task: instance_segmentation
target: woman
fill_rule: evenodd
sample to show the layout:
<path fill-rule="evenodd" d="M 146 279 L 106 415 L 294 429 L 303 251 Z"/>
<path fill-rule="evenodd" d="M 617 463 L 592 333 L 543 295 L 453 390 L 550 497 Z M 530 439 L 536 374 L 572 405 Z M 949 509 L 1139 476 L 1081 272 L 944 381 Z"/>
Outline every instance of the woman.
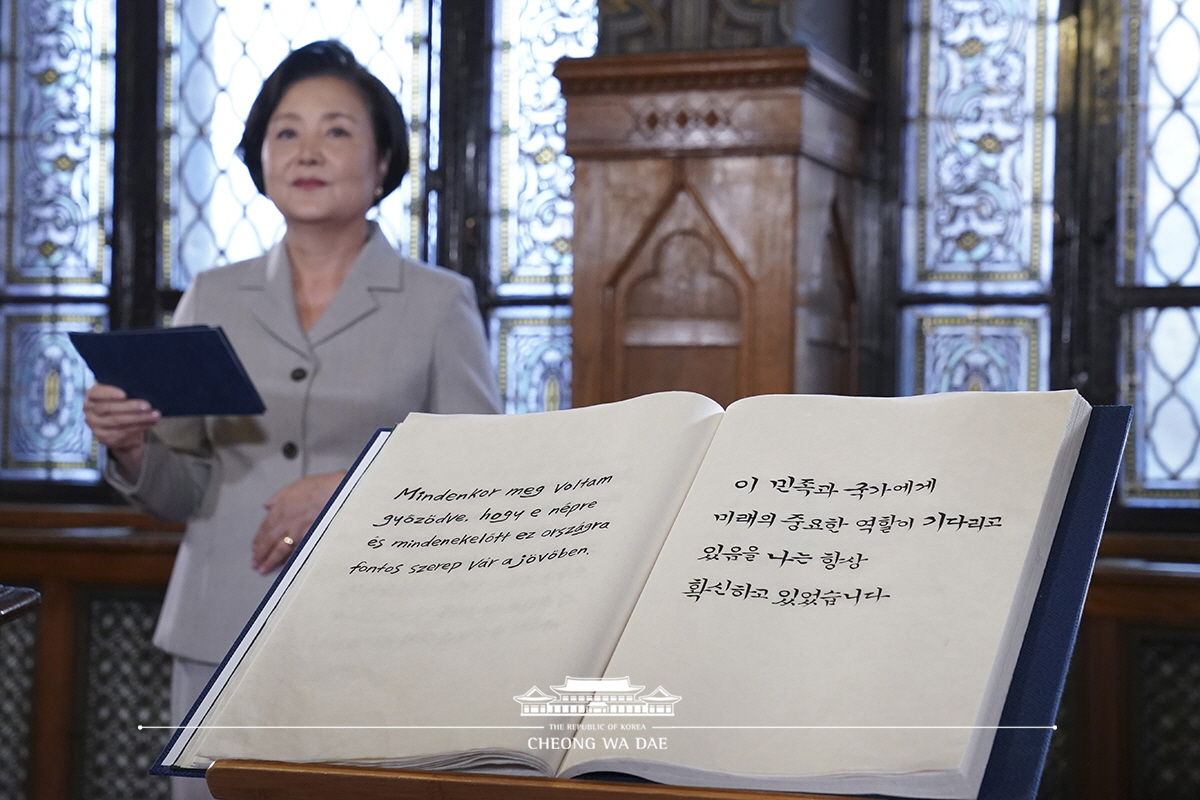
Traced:
<path fill-rule="evenodd" d="M 174 323 L 222 325 L 264 399 L 268 411 L 259 417 L 161 418 L 157 410 L 111 386 L 95 385 L 86 394 L 85 415 L 98 441 L 108 447 L 107 478 L 135 504 L 163 518 L 188 521 L 153 641 L 175 657 L 171 713 L 181 719 L 272 583 L 274 571 L 287 559 L 374 430 L 401 422 L 410 411 L 491 413 L 499 406 L 473 290 L 462 276 L 407 260 L 395 252 L 365 213 L 398 185 L 407 169 L 406 125 L 395 97 L 338 42 L 317 42 L 293 52 L 269 76 L 251 110 L 239 150 L 258 188 L 276 204 L 287 223 L 284 238 L 264 256 L 197 275 L 180 301 Z"/>

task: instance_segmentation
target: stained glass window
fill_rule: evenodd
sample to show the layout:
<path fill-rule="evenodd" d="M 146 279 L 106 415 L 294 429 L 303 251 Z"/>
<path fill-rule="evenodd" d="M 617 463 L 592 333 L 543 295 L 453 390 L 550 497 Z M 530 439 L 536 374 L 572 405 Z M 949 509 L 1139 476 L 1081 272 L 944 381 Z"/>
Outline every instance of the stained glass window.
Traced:
<path fill-rule="evenodd" d="M 1122 109 L 1127 140 L 1123 143 L 1119 283 L 1127 287 L 1152 290 L 1136 296 L 1122 320 L 1120 400 L 1134 406 L 1135 412 L 1122 483 L 1123 498 L 1128 505 L 1200 506 L 1200 310 L 1163 296 L 1163 292 L 1200 285 L 1200 88 L 1200 6 L 1184 0 L 1127 0 Z"/>
<path fill-rule="evenodd" d="M 165 189 L 171 212 L 164 229 L 163 285 L 183 290 L 197 271 L 259 255 L 282 235 L 282 219 L 269 199 L 259 194 L 235 152 L 248 111 L 266 76 L 290 50 L 319 39 L 338 38 L 400 98 L 411 127 L 410 154 L 413 165 L 421 165 L 429 131 L 437 130 L 438 120 L 430 120 L 429 75 L 437 70 L 436 55 L 429 50 L 431 17 L 428 0 L 347 3 L 343 0 L 275 0 L 268 2 L 216 0 L 169 0 L 167 40 L 171 48 L 164 106 L 170 132 L 165 160 L 173 166 Z M 424 173 L 419 167 L 373 212 L 394 244 L 414 257 L 425 259 Z"/>
<path fill-rule="evenodd" d="M 901 286 L 908 309 L 902 313 L 900 348 L 901 393 L 919 393 L 966 389 L 1045 389 L 1049 382 L 1045 343 L 1049 316 L 1057 48 L 1057 0 L 999 0 L 985 4 L 967 0 L 910 0 L 905 135 L 905 182 L 903 188 Z M 960 296 L 967 304 L 957 308 L 920 308 L 936 296 Z M 1006 298 L 1021 298 L 1027 307 L 1004 305 Z"/>
<path fill-rule="evenodd" d="M 493 232 L 493 284 L 499 294 L 569 294 L 572 268 L 571 246 L 573 205 L 570 198 L 573 162 L 565 153 L 565 104 L 552 68 L 561 57 L 588 57 L 595 52 L 597 37 L 595 3 L 588 0 L 502 0 L 498 16 L 493 111 L 493 129 L 497 148 Z"/>
<path fill-rule="evenodd" d="M 913 358 L 901 364 L 901 384 L 912 394 L 954 391 L 1025 391 L 1045 389 L 1044 378 L 1048 373 L 1049 316 L 1043 307 L 997 306 L 926 305 L 903 309 L 900 322 L 902 339 L 913 342 Z"/>
<path fill-rule="evenodd" d="M 1129 312 L 1123 321 L 1124 393 L 1122 401 L 1134 405 L 1134 420 L 1129 457 L 1125 464 L 1124 492 L 1126 503 L 1133 505 L 1200 505 L 1200 421 L 1195 407 L 1200 396 L 1200 369 L 1196 368 L 1200 350 L 1200 308 L 1144 308 Z"/>
<path fill-rule="evenodd" d="M 571 292 L 572 259 L 571 248 L 573 205 L 570 198 L 573 162 L 565 153 L 565 106 L 552 66 L 561 57 L 590 57 L 597 47 L 596 7 L 592 0 L 501 0 L 497 5 L 492 109 L 494 152 L 491 242 L 492 286 L 499 297 L 536 303 L 538 298 L 559 298 L 559 304 L 528 305 L 512 316 L 508 311 L 496 311 L 491 330 L 516 338 L 494 341 L 507 411 L 516 412 L 569 406 L 570 346 L 569 308 L 561 303 Z"/>
<path fill-rule="evenodd" d="M 570 408 L 571 404 L 571 326 L 569 308 L 542 305 L 529 307 L 499 307 L 492 312 L 490 336 L 496 362 L 499 366 L 499 380 L 507 414 Z"/>
<path fill-rule="evenodd" d="M 1200 129 L 1200 93 L 1195 88 L 1200 75 L 1200 10 L 1192 3 L 1170 0 L 1130 0 L 1128 53 L 1126 59 L 1128 75 L 1126 110 L 1134 137 L 1125 152 L 1123 168 L 1127 194 L 1123 233 L 1127 248 L 1120 279 L 1128 286 L 1200 285 L 1200 222 Z"/>
<path fill-rule="evenodd" d="M 0 195 L 5 221 L 2 232 L 4 270 L 0 282 L 0 367 L 3 371 L 3 413 L 0 418 L 0 479 L 86 481 L 98 480 L 98 452 L 82 419 L 82 394 L 90 377 L 67 341 L 67 331 L 106 328 L 107 308 L 94 302 L 108 295 L 109 259 L 105 231 L 111 194 L 113 78 L 111 61 L 114 17 L 113 0 L 18 0 L 0 8 L 0 84 L 6 92 L 0 116 Z"/>
<path fill-rule="evenodd" d="M 6 307 L 3 317 L 3 340 L 0 344 L 0 355 L 6 366 L 6 411 L 2 422 L 5 445 L 0 477 L 10 480 L 45 480 L 91 482 L 99 479 L 98 449 L 82 416 L 83 395 L 90 382 L 90 374 L 70 343 L 67 333 L 103 330 L 107 327 L 107 306 L 91 303 L 65 304 L 36 304 Z"/>

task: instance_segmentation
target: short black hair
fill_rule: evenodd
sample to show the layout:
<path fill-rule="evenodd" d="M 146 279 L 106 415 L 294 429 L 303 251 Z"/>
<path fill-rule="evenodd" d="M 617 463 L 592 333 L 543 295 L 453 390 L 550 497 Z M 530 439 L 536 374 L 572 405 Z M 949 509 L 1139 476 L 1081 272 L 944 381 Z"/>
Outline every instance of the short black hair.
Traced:
<path fill-rule="evenodd" d="M 236 152 L 246 165 L 257 189 L 266 195 L 261 156 L 262 148 L 269 120 L 287 90 L 298 81 L 316 77 L 334 77 L 346 81 L 358 90 L 370 115 L 378 154 L 391 153 L 379 200 L 385 197 L 397 187 L 408 170 L 409 160 L 407 124 L 401 108 L 395 97 L 380 80 L 358 62 L 350 50 L 337 40 L 328 40 L 311 43 L 289 53 L 265 81 L 249 112 L 243 135 Z"/>

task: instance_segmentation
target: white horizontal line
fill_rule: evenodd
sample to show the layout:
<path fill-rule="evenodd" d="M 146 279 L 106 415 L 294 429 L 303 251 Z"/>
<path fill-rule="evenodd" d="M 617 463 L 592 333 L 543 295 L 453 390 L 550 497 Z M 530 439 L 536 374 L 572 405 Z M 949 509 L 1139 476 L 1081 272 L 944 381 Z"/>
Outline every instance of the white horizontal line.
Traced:
<path fill-rule="evenodd" d="M 209 725 L 165 726 L 138 725 L 137 730 L 173 730 L 178 728 L 190 730 L 212 729 L 229 730 L 438 730 L 461 729 L 499 730 L 543 730 L 546 726 L 348 726 L 324 726 L 320 725 L 306 726 L 231 726 Z"/>
<path fill-rule="evenodd" d="M 1058 730 L 1056 726 L 828 726 L 677 726 L 649 725 L 652 729 L 699 730 Z M 546 726 L 320 726 L 217 726 L 213 725 L 161 726 L 138 725 L 137 730 L 173 730 L 177 728 L 192 730 L 208 729 L 231 730 L 447 730 L 464 729 L 487 730 L 544 730 Z"/>
<path fill-rule="evenodd" d="M 974 730 L 978 729 L 997 730 L 1057 730 L 1057 726 L 898 726 L 768 726 L 674 726 L 650 725 L 655 729 L 693 729 L 700 730 L 704 729 L 719 730 L 777 730 Z"/>

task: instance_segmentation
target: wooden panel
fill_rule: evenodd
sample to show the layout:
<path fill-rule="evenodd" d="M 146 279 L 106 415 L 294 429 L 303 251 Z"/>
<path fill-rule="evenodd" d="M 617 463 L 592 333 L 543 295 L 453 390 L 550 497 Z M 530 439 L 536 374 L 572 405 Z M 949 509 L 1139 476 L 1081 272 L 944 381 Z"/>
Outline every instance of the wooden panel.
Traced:
<path fill-rule="evenodd" d="M 1077 796 L 1106 800 L 1117 800 L 1145 796 L 1134 783 L 1134 774 L 1138 771 L 1132 733 L 1135 715 L 1145 710 L 1132 707 L 1134 692 L 1131 664 L 1138 650 L 1140 632 L 1148 629 L 1188 631 L 1200 631 L 1200 565 L 1145 561 L 1141 559 L 1103 558 L 1097 563 L 1085 606 L 1073 669 L 1081 670 L 1082 700 L 1083 781 Z M 1179 736 L 1189 735 L 1186 725 L 1179 725 Z"/>
<path fill-rule="evenodd" d="M 729 347 L 628 347 L 624 358 L 623 383 L 619 388 L 621 396 L 632 397 L 652 392 L 675 390 L 698 392 L 726 406 L 739 398 L 735 390 L 738 373 L 738 351 Z"/>
<path fill-rule="evenodd" d="M 753 352 L 753 332 L 759 324 L 755 302 L 755 289 L 749 269 L 714 222 L 698 190 L 687 181 L 677 183 L 663 205 L 647 207 L 652 224 L 635 246 L 607 271 L 602 290 L 601 346 L 602 350 L 603 398 L 615 400 L 630 396 L 632 386 L 674 388 L 662 373 L 632 376 L 632 371 L 652 369 L 661 359 L 640 357 L 636 350 L 643 347 L 677 348 L 676 359 L 699 353 L 704 363 L 684 365 L 672 372 L 696 375 L 722 364 L 728 365 L 710 381 L 729 388 L 721 394 L 743 396 L 752 392 L 753 377 L 749 363 Z M 706 346 L 721 345 L 736 358 L 713 361 L 703 356 Z"/>
<path fill-rule="evenodd" d="M 794 390 L 802 393 L 856 394 L 858 390 L 858 368 L 862 339 L 860 328 L 858 279 L 854 272 L 851 248 L 851 230 L 845 222 L 849 217 L 844 210 L 843 183 L 846 179 L 824 165 L 803 158 L 799 163 L 797 196 L 796 315 L 795 328 L 796 350 Z"/>
<path fill-rule="evenodd" d="M 30 758 L 31 800 L 48 800 L 68 797 L 70 772 L 71 734 L 75 718 L 73 665 L 76 640 L 76 604 L 71 586 L 63 580 L 47 579 L 38 583 L 42 598 L 36 647 L 31 752 Z"/>
<path fill-rule="evenodd" d="M 753 394 L 793 392 L 801 382 L 820 391 L 854 391 L 859 338 L 848 235 L 831 210 L 837 203 L 824 190 L 837 182 L 802 178 L 858 169 L 859 122 L 867 96 L 851 73 L 800 47 L 780 49 L 565 59 L 555 68 L 567 100 L 567 151 L 576 159 L 573 316 L 573 403 L 580 405 L 618 400 L 641 392 L 668 389 L 696 389 L 724 403 Z M 797 332 L 797 316 L 807 299 L 797 289 L 814 275 L 830 277 L 812 297 L 813 341 Z"/>
<path fill-rule="evenodd" d="M 600 402 L 611 389 L 603 360 L 605 348 L 602 299 L 610 270 L 645 237 L 652 220 L 648 219 L 646 207 L 663 205 L 676 182 L 676 166 L 669 159 L 633 159 L 599 162 L 581 160 L 576 162 L 574 187 L 575 216 L 573 244 L 575 259 L 572 311 L 573 341 L 573 403 L 580 406 Z"/>
<path fill-rule="evenodd" d="M 859 172 L 862 154 L 861 128 L 853 114 L 843 108 L 826 102 L 826 98 L 806 90 L 802 95 L 802 112 L 803 124 L 800 139 L 800 152 L 810 159 L 839 171 L 854 175 Z"/>
<path fill-rule="evenodd" d="M 1167 562 L 1193 562 L 1200 563 L 1200 537 L 1197 533 L 1161 534 L 1129 533 L 1115 530 L 1105 532 L 1100 545 L 1100 556 L 1144 558 Z"/>
<path fill-rule="evenodd" d="M 583 59 L 564 58 L 557 63 L 555 73 L 566 96 L 666 93 L 700 89 L 731 90 L 786 86 L 804 86 L 827 102 L 845 109 L 854 115 L 862 113 L 871 99 L 864 85 L 852 71 L 821 53 L 802 47 L 732 49 L 695 52 L 665 52 L 637 55 L 599 56 Z"/>
<path fill-rule="evenodd" d="M 45 505 L 21 503 L 0 503 L 0 528 L 128 528 L 136 530 L 181 532 L 185 527 L 181 524 L 164 522 L 128 506 L 82 505 L 63 504 L 59 505 Z"/>
<path fill-rule="evenodd" d="M 32 586 L 41 591 L 35 658 L 30 763 L 30 800 L 67 800 L 71 795 L 71 771 L 84 710 L 76 706 L 78 683 L 76 649 L 83 636 L 79 628 L 81 598 L 95 586 L 132 586 L 165 587 L 179 542 L 179 533 L 152 529 L 165 526 L 128 508 L 4 506 L 0 509 L 0 582 Z M 113 523 L 131 523 L 139 527 L 117 526 Z M 72 523 L 66 527 L 52 527 L 56 523 Z"/>
<path fill-rule="evenodd" d="M 796 267 L 799 248 L 797 220 L 799 211 L 797 158 L 783 156 L 686 159 L 684 173 L 714 225 L 746 273 L 752 309 L 747 326 L 750 341 L 746 343 L 746 382 L 737 395 L 792 392 L 795 360 L 793 324 L 797 279 Z"/>
<path fill-rule="evenodd" d="M 560 80 L 564 93 L 570 95 L 644 93 L 662 92 L 702 86 L 734 88 L 756 86 L 802 84 L 810 73 L 812 61 L 816 60 L 833 75 L 844 75 L 849 71 L 828 66 L 833 63 L 801 47 L 788 48 L 756 48 L 698 52 L 666 52 L 638 55 L 600 56 L 583 59 L 564 58 L 556 65 L 555 76 Z"/>
<path fill-rule="evenodd" d="M 837 800 L 841 795 L 781 794 L 773 792 L 696 788 L 626 783 L 407 771 L 332 765 L 230 760 L 217 762 L 207 770 L 206 777 L 210 791 L 218 800 L 327 800 L 331 798 L 355 798 L 359 800 L 544 800 L 615 800 L 628 797 L 643 800 L 770 800 L 785 797 L 795 800 Z"/>
<path fill-rule="evenodd" d="M 49 579 L 79 583 L 165 585 L 169 576 L 180 536 L 172 533 L 141 533 L 122 528 L 71 528 L 67 529 L 0 529 L 0 582 L 19 583 Z"/>
<path fill-rule="evenodd" d="M 1124 647 L 1121 626 L 1116 620 L 1091 616 L 1086 616 L 1081 628 L 1076 663 L 1083 669 L 1083 729 L 1084 785 L 1080 787 L 1080 796 L 1100 800 L 1115 800 L 1128 796 L 1123 777 L 1129 774 L 1128 713 L 1122 690 L 1127 684 L 1124 662 Z"/>
<path fill-rule="evenodd" d="M 1200 627 L 1200 565 L 1151 562 L 1139 559 L 1119 559 L 1105 558 L 1098 562 L 1087 597 L 1086 612 L 1091 617 L 1114 619 L 1126 623 L 1173 626 Z"/>
<path fill-rule="evenodd" d="M 840 64 L 806 48 L 771 48 L 683 53 L 661 53 L 637 56 L 601 56 L 588 59 L 562 59 L 554 70 L 567 99 L 568 152 L 575 158 L 624 158 L 653 155 L 802 154 L 840 170 L 857 174 L 861 155 L 860 119 L 870 99 L 859 78 Z"/>
<path fill-rule="evenodd" d="M 751 394 L 792 391 L 794 273 L 794 225 L 778 223 L 777 215 L 794 218 L 795 160 L 777 157 L 719 159 L 611 161 L 582 165 L 577 172 L 576 272 L 574 296 L 575 364 L 573 394 L 577 405 L 623 399 L 633 385 L 677 388 L 651 377 L 632 379 L 626 375 L 632 361 L 652 365 L 628 349 L 645 346 L 689 348 L 687 353 L 703 353 L 695 347 L 734 347 L 737 363 L 719 376 L 720 396 L 734 399 Z M 709 356 L 700 354 L 702 362 L 686 370 L 693 374 L 713 367 Z M 681 350 L 675 358 L 690 358 Z"/>
<path fill-rule="evenodd" d="M 580 97 L 567 106 L 566 123 L 569 131 L 573 125 L 580 133 L 571 137 L 569 151 L 573 158 L 627 158 L 640 153 L 648 155 L 707 155 L 800 153 L 802 141 L 796 132 L 800 129 L 802 104 L 801 89 L 794 87 L 747 89 L 736 96 L 712 91 L 668 92 L 649 95 L 618 96 L 606 95 Z"/>

